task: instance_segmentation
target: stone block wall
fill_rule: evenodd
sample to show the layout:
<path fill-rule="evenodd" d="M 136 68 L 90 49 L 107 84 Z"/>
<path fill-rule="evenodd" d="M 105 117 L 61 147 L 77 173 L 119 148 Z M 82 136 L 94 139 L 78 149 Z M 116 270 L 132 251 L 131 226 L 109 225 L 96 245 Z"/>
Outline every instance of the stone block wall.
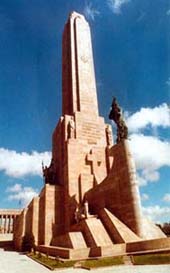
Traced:
<path fill-rule="evenodd" d="M 35 245 L 39 244 L 38 243 L 38 234 L 39 216 L 39 197 L 35 197 L 31 202 L 28 207 L 27 209 L 26 218 L 26 223 L 25 232 L 29 234 L 33 234 L 35 241 Z"/>
<path fill-rule="evenodd" d="M 62 190 L 59 186 L 55 186 L 47 184 L 42 190 L 39 196 L 34 198 L 30 203 L 27 208 L 23 210 L 17 218 L 15 222 L 14 229 L 14 241 L 16 250 L 21 250 L 22 241 L 23 237 L 26 233 L 34 235 L 35 245 L 40 245 L 42 244 L 49 245 L 53 237 L 63 232 L 63 228 L 62 224 L 63 222 L 62 218 L 63 218 L 62 210 L 60 210 L 63 199 L 63 194 Z"/>
<path fill-rule="evenodd" d="M 55 186 L 47 184 L 46 184 L 44 188 L 42 190 L 39 197 L 39 221 L 38 240 L 38 244 L 44 244 L 49 245 L 53 235 L 53 229 L 55 222 Z"/>
<path fill-rule="evenodd" d="M 14 245 L 15 249 L 21 251 L 22 245 L 22 241 L 23 237 L 25 234 L 26 221 L 26 217 L 27 209 L 24 209 L 18 217 L 16 218 L 14 226 Z"/>

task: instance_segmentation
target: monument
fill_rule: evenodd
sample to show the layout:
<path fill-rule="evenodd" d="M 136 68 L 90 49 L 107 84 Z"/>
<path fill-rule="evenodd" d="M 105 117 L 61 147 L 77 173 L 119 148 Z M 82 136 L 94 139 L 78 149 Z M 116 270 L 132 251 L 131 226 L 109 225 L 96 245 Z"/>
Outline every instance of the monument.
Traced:
<path fill-rule="evenodd" d="M 43 167 L 43 172 L 45 184 L 39 196 L 33 199 L 29 206 L 22 211 L 15 224 L 14 241 L 17 249 L 21 249 L 22 239 L 25 233 L 33 233 L 37 250 L 55 256 L 72 259 L 122 254 L 133 251 L 152 249 L 159 247 L 166 248 L 170 242 L 161 230 L 152 223 L 147 221 L 142 214 L 139 192 L 134 162 L 130 152 L 127 138 L 128 130 L 119 112 L 119 108 L 115 99 L 113 103 L 110 118 L 115 120 L 118 128 L 117 143 L 113 144 L 113 139 L 111 126 L 105 123 L 104 118 L 99 116 L 91 39 L 89 25 L 82 14 L 72 12 L 65 26 L 63 35 L 62 68 L 62 115 L 54 131 L 52 139 L 52 159 L 49 167 Z"/>

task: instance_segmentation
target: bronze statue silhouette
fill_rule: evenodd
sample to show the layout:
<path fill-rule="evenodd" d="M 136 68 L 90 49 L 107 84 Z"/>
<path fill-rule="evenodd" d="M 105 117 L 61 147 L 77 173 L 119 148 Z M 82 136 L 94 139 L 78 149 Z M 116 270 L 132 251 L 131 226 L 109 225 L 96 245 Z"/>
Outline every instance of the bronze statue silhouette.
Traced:
<path fill-rule="evenodd" d="M 54 170 L 54 163 L 53 159 L 52 159 L 49 167 L 45 166 L 44 165 L 42 161 L 42 170 L 45 184 L 49 184 L 53 185 L 56 184 L 57 180 L 56 182 L 57 175 L 56 177 L 56 172 Z"/>
<path fill-rule="evenodd" d="M 116 98 L 114 97 L 112 102 L 110 114 L 109 112 L 109 119 L 114 121 L 116 123 L 117 127 L 117 137 L 116 141 L 118 144 L 121 140 L 128 139 L 128 127 L 127 127 L 125 122 L 123 118 L 122 111 L 118 103 L 117 102 Z"/>

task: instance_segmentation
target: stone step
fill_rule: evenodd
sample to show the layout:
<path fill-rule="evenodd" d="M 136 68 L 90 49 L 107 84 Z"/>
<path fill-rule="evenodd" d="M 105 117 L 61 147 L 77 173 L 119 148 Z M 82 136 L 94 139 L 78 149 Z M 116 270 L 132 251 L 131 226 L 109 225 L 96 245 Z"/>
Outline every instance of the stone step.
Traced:
<path fill-rule="evenodd" d="M 100 219 L 98 219 L 94 217 L 86 219 L 82 221 L 81 220 L 81 224 L 82 232 L 83 234 L 88 247 L 105 246 L 113 245 L 112 241 L 111 240 Z"/>
<path fill-rule="evenodd" d="M 52 246 L 40 245 L 36 247 L 36 250 L 42 253 L 49 255 L 49 256 L 58 257 L 65 259 L 77 260 L 82 259 L 87 259 L 89 257 L 90 249 L 91 248 L 89 248 L 73 249 L 58 247 Z"/>
<path fill-rule="evenodd" d="M 132 242 L 141 241 L 141 238 L 140 238 L 131 230 L 123 223 L 108 210 L 106 208 L 99 211 L 99 217 L 101 220 L 111 238 L 114 243 L 123 243 Z"/>
<path fill-rule="evenodd" d="M 70 248 L 79 249 L 87 247 L 83 236 L 81 232 L 77 231 L 78 232 L 69 232 L 65 234 L 58 236 L 52 239 L 51 245 L 53 246 L 57 246 L 66 248 Z"/>

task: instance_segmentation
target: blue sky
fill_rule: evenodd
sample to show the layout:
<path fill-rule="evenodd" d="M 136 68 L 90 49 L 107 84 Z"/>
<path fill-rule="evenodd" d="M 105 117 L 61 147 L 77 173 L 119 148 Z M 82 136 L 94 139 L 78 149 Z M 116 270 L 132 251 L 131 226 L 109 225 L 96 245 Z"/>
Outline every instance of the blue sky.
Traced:
<path fill-rule="evenodd" d="M 41 175 L 41 162 L 49 163 L 51 144 L 51 134 L 61 114 L 61 42 L 63 29 L 69 13 L 74 10 L 84 14 L 89 22 L 91 27 L 99 105 L 100 114 L 109 122 L 108 117 L 112 96 L 116 96 L 124 111 L 130 133 L 130 144 L 135 157 L 144 212 L 155 221 L 170 221 L 170 115 L 169 111 L 170 93 L 170 0 L 95 0 L 91 1 L 75 0 L 69 1 L 47 0 L 0 0 L 0 7 L 0 103 L 1 107 L 0 122 L 0 183 L 1 197 L 0 208 L 22 207 L 41 189 L 43 182 Z"/>

